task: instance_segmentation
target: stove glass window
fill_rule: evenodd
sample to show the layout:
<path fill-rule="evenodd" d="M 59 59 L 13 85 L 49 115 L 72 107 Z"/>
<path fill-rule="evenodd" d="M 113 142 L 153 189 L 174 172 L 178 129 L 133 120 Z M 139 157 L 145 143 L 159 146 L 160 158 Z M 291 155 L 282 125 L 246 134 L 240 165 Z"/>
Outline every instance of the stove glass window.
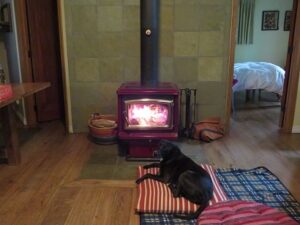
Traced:
<path fill-rule="evenodd" d="M 125 101 L 126 109 L 125 114 L 126 128 L 128 129 L 139 128 L 143 129 L 160 128 L 171 128 L 171 123 L 170 125 L 172 114 L 172 110 L 173 100 L 143 99 L 136 100 L 131 100 Z"/>

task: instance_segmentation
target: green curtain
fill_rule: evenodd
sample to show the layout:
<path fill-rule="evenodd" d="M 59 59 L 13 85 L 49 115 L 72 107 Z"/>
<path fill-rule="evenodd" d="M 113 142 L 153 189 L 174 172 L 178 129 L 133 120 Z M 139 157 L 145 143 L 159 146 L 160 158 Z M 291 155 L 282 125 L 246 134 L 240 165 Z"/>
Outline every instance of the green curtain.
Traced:
<path fill-rule="evenodd" d="M 239 14 L 238 23 L 238 27 L 237 44 L 252 44 L 253 42 L 253 20 L 254 14 L 255 0 L 240 0 Z"/>

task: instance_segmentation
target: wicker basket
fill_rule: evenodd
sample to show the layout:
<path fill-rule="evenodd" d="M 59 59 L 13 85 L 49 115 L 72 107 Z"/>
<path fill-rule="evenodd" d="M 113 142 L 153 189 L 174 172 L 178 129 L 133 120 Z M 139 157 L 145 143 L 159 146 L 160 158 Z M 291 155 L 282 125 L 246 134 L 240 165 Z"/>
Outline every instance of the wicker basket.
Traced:
<path fill-rule="evenodd" d="M 88 123 L 89 131 L 91 136 L 97 138 L 112 138 L 117 136 L 117 120 L 115 115 L 111 115 L 111 114 L 104 115 L 96 113 L 93 113 L 88 121 Z M 103 126 L 100 125 L 102 124 Z"/>

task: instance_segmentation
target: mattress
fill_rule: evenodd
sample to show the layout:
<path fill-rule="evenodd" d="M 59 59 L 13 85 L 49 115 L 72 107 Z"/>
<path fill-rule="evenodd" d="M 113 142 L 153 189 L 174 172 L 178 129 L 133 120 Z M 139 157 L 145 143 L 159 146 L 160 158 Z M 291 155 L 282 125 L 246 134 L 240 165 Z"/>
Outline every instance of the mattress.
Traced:
<path fill-rule="evenodd" d="M 285 75 L 285 71 L 280 67 L 274 64 L 266 62 L 245 62 L 243 63 L 235 63 L 234 68 L 234 79 L 238 81 L 233 85 L 233 92 L 254 89 L 260 89 L 282 95 Z"/>

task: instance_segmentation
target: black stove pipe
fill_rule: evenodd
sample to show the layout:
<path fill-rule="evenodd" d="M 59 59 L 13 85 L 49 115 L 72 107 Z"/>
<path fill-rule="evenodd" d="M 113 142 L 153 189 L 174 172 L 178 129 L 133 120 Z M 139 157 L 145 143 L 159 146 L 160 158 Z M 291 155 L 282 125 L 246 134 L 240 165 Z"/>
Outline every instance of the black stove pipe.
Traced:
<path fill-rule="evenodd" d="M 156 86 L 159 81 L 158 65 L 159 59 L 159 10 L 159 0 L 140 0 L 140 10 L 141 32 L 141 84 L 144 86 Z"/>

